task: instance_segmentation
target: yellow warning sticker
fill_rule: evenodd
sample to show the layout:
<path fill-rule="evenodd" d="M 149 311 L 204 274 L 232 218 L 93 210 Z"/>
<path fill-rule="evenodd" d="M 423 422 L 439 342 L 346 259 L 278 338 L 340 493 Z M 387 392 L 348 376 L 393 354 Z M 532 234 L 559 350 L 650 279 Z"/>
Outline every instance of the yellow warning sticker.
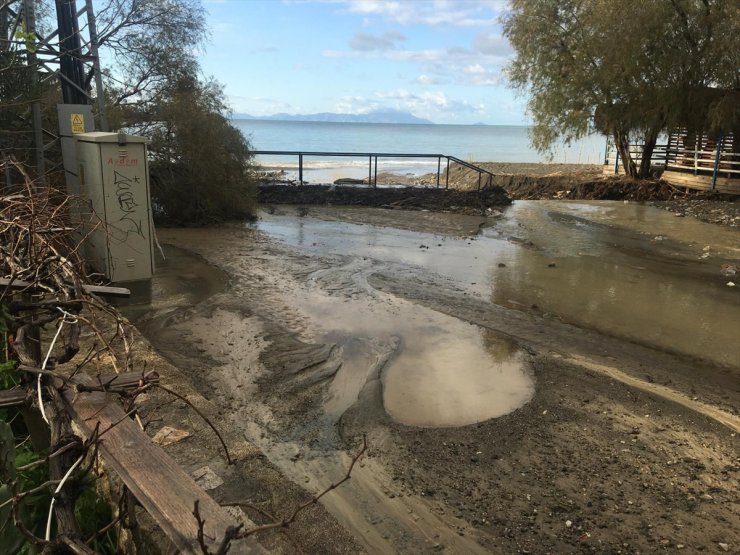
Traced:
<path fill-rule="evenodd" d="M 74 113 L 70 115 L 72 133 L 75 134 L 85 133 L 84 114 Z"/>

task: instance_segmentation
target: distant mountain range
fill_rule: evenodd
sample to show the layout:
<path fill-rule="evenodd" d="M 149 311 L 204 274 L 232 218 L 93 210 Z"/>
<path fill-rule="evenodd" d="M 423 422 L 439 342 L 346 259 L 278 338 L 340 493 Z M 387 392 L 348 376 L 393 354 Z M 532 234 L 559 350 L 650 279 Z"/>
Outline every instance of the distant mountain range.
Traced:
<path fill-rule="evenodd" d="M 432 124 L 433 122 L 429 120 L 417 117 L 410 113 L 396 110 L 377 110 L 361 114 L 355 114 L 326 112 L 311 114 L 294 114 L 280 113 L 268 116 L 261 116 L 257 117 L 244 113 L 233 113 L 233 119 L 241 119 L 274 120 L 289 121 L 326 122 L 374 123 L 409 124 Z"/>

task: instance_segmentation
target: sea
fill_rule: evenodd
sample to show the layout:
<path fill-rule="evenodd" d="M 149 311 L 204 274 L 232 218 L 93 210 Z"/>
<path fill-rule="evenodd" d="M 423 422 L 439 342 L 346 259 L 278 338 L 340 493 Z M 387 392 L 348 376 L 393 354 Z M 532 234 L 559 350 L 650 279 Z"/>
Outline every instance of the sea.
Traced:
<path fill-rule="evenodd" d="M 453 156 L 469 162 L 494 162 L 603 164 L 606 141 L 604 135 L 592 135 L 569 145 L 557 144 L 550 155 L 537 152 L 530 143 L 530 126 L 478 125 L 348 123 L 233 119 L 232 123 L 247 137 L 255 151 L 339 152 L 403 154 L 439 154 Z M 367 156 L 355 157 L 303 156 L 304 181 L 326 183 L 341 178 L 362 178 L 368 176 L 369 160 Z M 378 173 L 387 172 L 402 175 L 420 175 L 437 171 L 438 161 L 436 157 L 407 159 L 386 156 L 378 158 Z M 258 155 L 256 161 L 266 169 L 285 172 L 285 179 L 297 179 L 298 155 Z M 447 162 L 443 159 L 442 170 Z"/>

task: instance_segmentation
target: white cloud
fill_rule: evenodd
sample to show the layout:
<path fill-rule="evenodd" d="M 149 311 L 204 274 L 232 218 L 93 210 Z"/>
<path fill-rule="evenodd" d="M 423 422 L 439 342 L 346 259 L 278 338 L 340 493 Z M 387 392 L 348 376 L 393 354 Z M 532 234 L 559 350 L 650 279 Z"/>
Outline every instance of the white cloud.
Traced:
<path fill-rule="evenodd" d="M 467 84 L 483 86 L 497 85 L 501 83 L 502 75 L 502 66 L 507 60 L 501 56 L 482 53 L 476 50 L 460 47 L 453 47 L 444 49 L 408 50 L 359 50 L 347 51 L 327 50 L 322 53 L 323 57 L 339 59 L 377 59 L 418 64 L 420 76 L 415 79 L 416 83 L 424 85 L 435 84 L 441 84 L 446 82 L 463 80 Z"/>
<path fill-rule="evenodd" d="M 479 52 L 483 54 L 497 57 L 508 58 L 513 54 L 513 50 L 507 39 L 500 34 L 486 32 L 477 34 L 473 42 L 473 47 Z"/>
<path fill-rule="evenodd" d="M 422 85 L 436 85 L 445 83 L 444 81 L 438 78 L 430 76 L 425 74 L 421 74 L 413 81 L 416 83 Z"/>
<path fill-rule="evenodd" d="M 382 51 L 396 49 L 399 43 L 405 41 L 406 37 L 399 32 L 390 30 L 380 35 L 372 35 L 367 33 L 359 32 L 354 35 L 350 42 L 351 49 L 357 51 L 371 51 L 378 50 Z"/>
<path fill-rule="evenodd" d="M 450 98 L 443 91 L 428 91 L 417 94 L 401 88 L 386 91 L 376 91 L 370 96 L 349 96 L 341 97 L 335 104 L 336 111 L 343 113 L 365 113 L 376 110 L 385 109 L 399 110 L 412 113 L 417 116 L 433 119 L 441 114 L 448 116 L 476 114 L 484 114 L 484 107 L 467 101 Z"/>
<path fill-rule="evenodd" d="M 501 72 L 497 72 L 489 71 L 481 65 L 476 63 L 466 66 L 462 70 L 472 84 L 487 86 L 499 85 L 502 81 L 502 77 Z"/>
<path fill-rule="evenodd" d="M 495 24 L 499 13 L 505 8 L 506 4 L 505 0 L 413 0 L 394 1 L 382 0 L 346 0 L 342 2 L 348 11 L 366 16 L 375 16 L 391 22 L 403 25 L 458 26 L 470 27 L 475 26 L 489 26 Z"/>

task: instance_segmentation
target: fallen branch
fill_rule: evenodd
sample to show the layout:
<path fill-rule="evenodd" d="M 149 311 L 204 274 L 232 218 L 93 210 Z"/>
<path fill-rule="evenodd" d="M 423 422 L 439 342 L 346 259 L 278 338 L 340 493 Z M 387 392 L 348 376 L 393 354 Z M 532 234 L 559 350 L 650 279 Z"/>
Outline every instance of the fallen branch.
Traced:
<path fill-rule="evenodd" d="M 157 384 L 159 388 L 183 401 L 191 407 L 209 426 L 214 432 L 218 438 L 224 450 L 229 465 L 235 462 L 231 457 L 229 453 L 228 448 L 223 438 L 218 430 L 206 416 L 186 398 L 178 393 L 160 384 Z"/>
<path fill-rule="evenodd" d="M 279 521 L 272 518 L 273 522 L 242 531 L 243 524 L 229 528 L 216 551 L 210 551 L 205 542 L 203 529 L 205 522 L 201 517 L 199 511 L 199 501 L 195 500 L 193 514 L 198 525 L 198 541 L 204 555 L 225 555 L 229 550 L 231 543 L 235 540 L 248 537 L 264 531 L 289 527 L 303 511 L 319 502 L 320 499 L 349 480 L 355 465 L 367 449 L 367 438 L 363 433 L 363 446 L 353 457 L 345 475 L 341 480 L 331 484 L 320 493 L 296 508 L 290 516 Z M 243 506 L 251 508 L 269 517 L 269 513 L 248 503 L 233 502 L 223 504 L 227 506 Z"/>

